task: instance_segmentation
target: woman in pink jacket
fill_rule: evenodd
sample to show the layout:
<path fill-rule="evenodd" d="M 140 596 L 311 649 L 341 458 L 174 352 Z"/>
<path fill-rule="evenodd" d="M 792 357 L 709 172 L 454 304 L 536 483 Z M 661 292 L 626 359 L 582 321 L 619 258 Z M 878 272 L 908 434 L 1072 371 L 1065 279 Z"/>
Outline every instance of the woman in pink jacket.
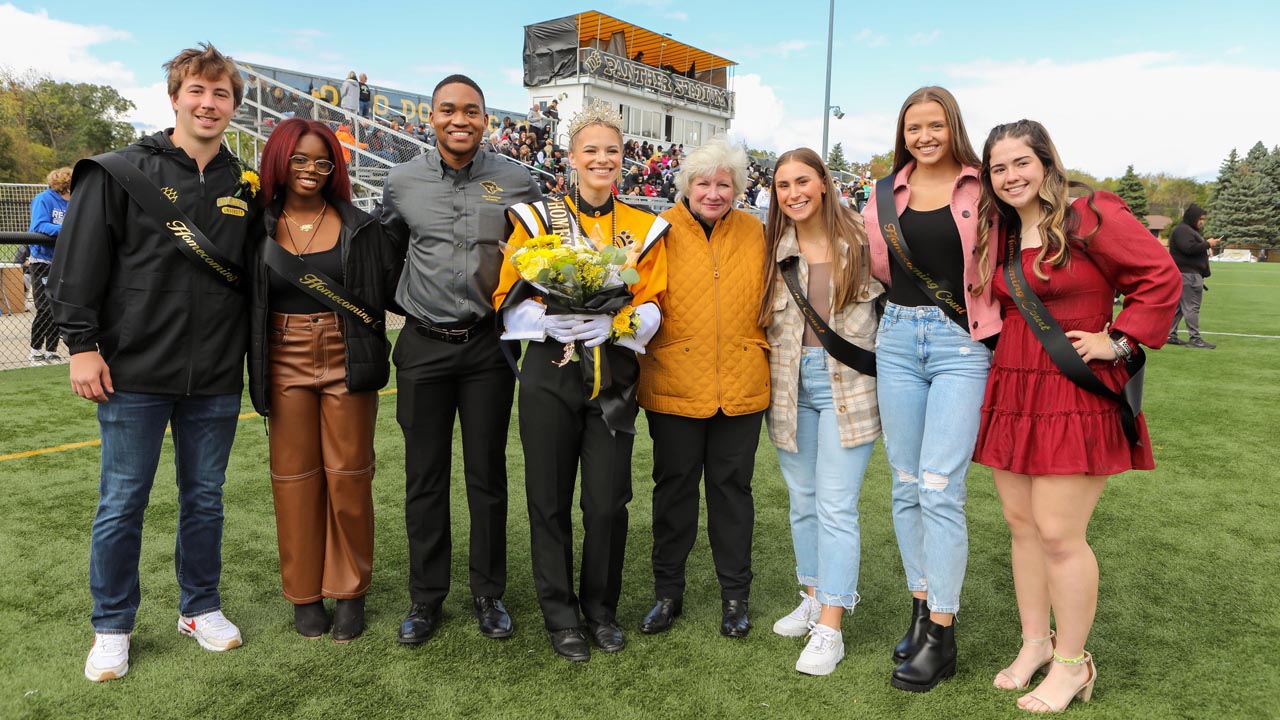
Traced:
<path fill-rule="evenodd" d="M 955 673 L 956 653 L 953 624 L 967 561 L 966 476 L 975 443 L 991 353 L 982 341 L 993 341 L 1002 321 L 989 289 L 975 297 L 970 292 L 980 276 L 975 247 L 979 220 L 979 160 L 969 140 L 955 98 L 942 87 L 924 87 L 911 94 L 902 105 L 897 124 L 893 174 L 878 183 L 865 208 L 873 275 L 889 288 L 886 309 L 877 334 L 877 383 L 887 455 L 893 472 L 892 509 L 895 531 L 913 605 L 910 627 L 892 654 L 897 665 L 890 681 L 895 688 L 924 693 Z"/>

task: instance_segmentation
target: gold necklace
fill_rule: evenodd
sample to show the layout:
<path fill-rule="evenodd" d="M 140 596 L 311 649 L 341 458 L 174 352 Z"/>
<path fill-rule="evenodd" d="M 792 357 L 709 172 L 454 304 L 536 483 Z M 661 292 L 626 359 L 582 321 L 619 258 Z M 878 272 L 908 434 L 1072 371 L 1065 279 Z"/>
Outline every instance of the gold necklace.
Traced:
<path fill-rule="evenodd" d="M 611 193 L 606 203 L 613 201 L 610 211 L 611 228 L 610 235 L 607 241 L 610 245 L 614 244 L 617 234 L 617 220 L 616 201 Z M 585 238 L 586 231 L 581 212 L 582 199 L 577 185 L 574 185 L 574 209 L 577 216 L 579 226 Z M 599 212 L 597 209 L 595 217 L 599 218 Z"/>
<path fill-rule="evenodd" d="M 313 234 L 301 250 L 299 250 L 293 237 L 292 232 L 287 223 L 286 225 L 286 232 L 295 255 L 301 256 L 301 255 L 305 254 L 319 233 Z M 322 222 L 324 218 L 317 218 Z M 324 210 L 322 210 L 322 215 L 324 214 Z"/>
<path fill-rule="evenodd" d="M 327 210 L 327 203 L 323 205 L 322 209 L 310 223 L 302 224 L 298 224 L 286 211 L 282 211 L 287 220 L 295 225 L 301 232 L 311 232 L 316 226 L 317 222 L 321 220 Z"/>

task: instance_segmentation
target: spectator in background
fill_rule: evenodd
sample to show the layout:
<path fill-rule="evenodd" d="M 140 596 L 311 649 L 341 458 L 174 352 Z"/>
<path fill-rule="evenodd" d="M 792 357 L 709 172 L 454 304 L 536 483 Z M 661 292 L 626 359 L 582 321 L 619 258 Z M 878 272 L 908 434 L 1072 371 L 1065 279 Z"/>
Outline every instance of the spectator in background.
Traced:
<path fill-rule="evenodd" d="M 36 314 L 31 326 L 29 359 L 32 365 L 62 360 L 57 353 L 59 338 L 58 329 L 53 319 L 47 285 L 49 272 L 54 252 L 53 244 L 43 245 L 34 243 L 30 246 L 29 269 Z M 72 169 L 67 166 L 51 171 L 46 180 L 48 188 L 36 196 L 31 202 L 31 220 L 29 232 L 45 234 L 56 239 L 60 233 L 70 197 Z"/>
<path fill-rule="evenodd" d="M 343 82 L 341 87 L 339 104 L 342 109 L 354 114 L 359 114 L 360 109 L 359 100 L 359 85 L 354 71 L 349 71 L 347 77 Z"/>
<path fill-rule="evenodd" d="M 372 91 L 370 87 L 367 83 L 367 75 L 363 73 L 359 76 L 358 92 L 359 104 L 359 114 L 368 119 L 372 119 Z"/>
<path fill-rule="evenodd" d="M 767 212 L 771 202 L 771 194 L 768 187 L 763 185 L 758 188 L 755 200 L 755 207 L 763 211 Z"/>
<path fill-rule="evenodd" d="M 1204 280 L 1211 274 L 1208 256 L 1209 248 L 1217 246 L 1221 238 L 1205 238 L 1200 234 L 1206 219 L 1206 211 L 1196 204 L 1191 204 L 1184 213 L 1183 220 L 1173 231 L 1170 237 L 1169 250 L 1182 276 L 1182 290 L 1181 299 L 1166 343 L 1213 350 L 1217 346 L 1202 339 L 1199 327 L 1199 313 L 1204 290 Z M 1185 319 L 1190 340 L 1184 342 L 1177 335 L 1178 325 Z"/>
<path fill-rule="evenodd" d="M 539 104 L 535 102 L 531 106 L 526 118 L 528 125 L 532 128 L 537 128 L 542 126 L 544 119 Z"/>
<path fill-rule="evenodd" d="M 350 125 L 344 123 L 339 126 L 336 132 L 336 136 L 342 145 L 343 159 L 345 163 L 351 163 L 352 154 L 351 150 L 357 147 L 361 149 L 365 149 L 369 146 L 365 143 L 357 143 L 355 138 L 351 131 Z"/>

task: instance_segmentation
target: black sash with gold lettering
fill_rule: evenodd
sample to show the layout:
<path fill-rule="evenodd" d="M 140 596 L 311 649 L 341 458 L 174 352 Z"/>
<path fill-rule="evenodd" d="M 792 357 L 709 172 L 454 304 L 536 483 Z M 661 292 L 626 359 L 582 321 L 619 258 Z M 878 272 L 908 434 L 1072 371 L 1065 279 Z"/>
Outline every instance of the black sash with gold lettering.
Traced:
<path fill-rule="evenodd" d="M 1067 336 L 1028 283 L 1021 263 L 1020 224 L 1013 221 L 1007 229 L 1005 268 L 1004 276 L 1006 287 L 1027 324 L 1061 372 L 1080 388 L 1118 403 L 1120 408 L 1122 429 L 1131 445 L 1141 446 L 1136 419 L 1141 410 L 1143 384 L 1145 373 L 1145 353 L 1136 344 L 1132 353 L 1124 362 L 1129 378 L 1119 394 L 1104 384 L 1081 357 Z"/>
<path fill-rule="evenodd" d="M 923 294 L 927 297 L 953 321 L 966 330 L 970 331 L 963 295 L 942 278 L 934 278 L 913 262 L 906 239 L 901 230 L 901 224 L 894 201 L 894 174 L 877 181 L 875 190 L 877 211 L 882 234 L 891 255 L 915 282 Z"/>
<path fill-rule="evenodd" d="M 875 377 L 877 373 L 875 353 L 855 345 L 831 329 L 811 306 L 799 285 L 796 256 L 791 256 L 779 262 L 780 273 L 798 308 L 828 353 L 838 361 L 863 375 Z"/>
<path fill-rule="evenodd" d="M 159 188 L 138 168 L 113 151 L 79 161 L 82 163 L 93 163 L 105 169 L 142 209 L 147 214 L 157 219 L 169 232 L 176 246 L 191 262 L 211 273 L 223 284 L 234 289 L 242 289 L 243 270 L 212 243 L 188 217 L 163 195 Z"/>
<path fill-rule="evenodd" d="M 384 320 L 364 302 L 340 284 L 312 266 L 299 256 L 289 252 L 273 240 L 267 239 L 265 243 L 264 259 L 268 267 L 289 281 L 309 297 L 335 310 L 379 335 L 384 331 Z"/>

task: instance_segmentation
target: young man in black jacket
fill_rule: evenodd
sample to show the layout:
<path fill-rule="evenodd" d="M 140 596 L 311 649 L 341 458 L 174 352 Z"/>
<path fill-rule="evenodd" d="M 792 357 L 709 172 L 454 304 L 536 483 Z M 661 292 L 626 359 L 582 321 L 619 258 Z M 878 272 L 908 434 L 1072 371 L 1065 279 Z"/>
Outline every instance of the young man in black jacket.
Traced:
<path fill-rule="evenodd" d="M 1167 343 L 1205 349 L 1213 349 L 1217 346 L 1202 339 L 1199 328 L 1199 314 L 1204 288 L 1204 279 L 1210 275 L 1208 256 L 1209 248 L 1217 246 L 1219 238 L 1204 238 L 1201 233 L 1206 217 L 1206 211 L 1192 203 L 1184 213 L 1183 221 L 1171 233 L 1169 245 L 1170 252 L 1182 276 L 1183 289 L 1179 306 L 1171 327 Z M 1184 343 L 1177 335 L 1178 324 L 1185 319 L 1190 339 Z"/>
<path fill-rule="evenodd" d="M 221 651 L 241 645 L 240 631 L 222 615 L 219 590 L 223 517 L 222 487 L 238 419 L 247 336 L 245 295 L 230 282 L 244 262 L 250 234 L 263 227 L 251 198 L 257 184 L 222 145 L 222 135 L 243 97 L 243 81 L 234 63 L 211 46 L 184 50 L 165 65 L 176 125 L 113 153 L 141 171 L 156 187 L 134 187 L 136 192 L 160 194 L 206 236 L 202 241 L 174 226 L 188 224 L 146 212 L 96 159 L 80 162 L 73 176 L 73 197 L 58 245 L 49 282 L 55 318 L 71 351 L 70 380 L 75 393 L 97 404 L 102 448 L 100 499 L 92 530 L 90 572 L 95 642 L 85 665 L 85 676 L 94 682 L 116 678 L 127 673 L 130 641 L 139 600 L 139 562 L 142 525 L 167 425 L 173 429 L 179 504 L 175 565 L 180 590 L 178 629 L 208 650 Z M 219 256 L 226 262 L 218 274 L 209 260 Z"/>

